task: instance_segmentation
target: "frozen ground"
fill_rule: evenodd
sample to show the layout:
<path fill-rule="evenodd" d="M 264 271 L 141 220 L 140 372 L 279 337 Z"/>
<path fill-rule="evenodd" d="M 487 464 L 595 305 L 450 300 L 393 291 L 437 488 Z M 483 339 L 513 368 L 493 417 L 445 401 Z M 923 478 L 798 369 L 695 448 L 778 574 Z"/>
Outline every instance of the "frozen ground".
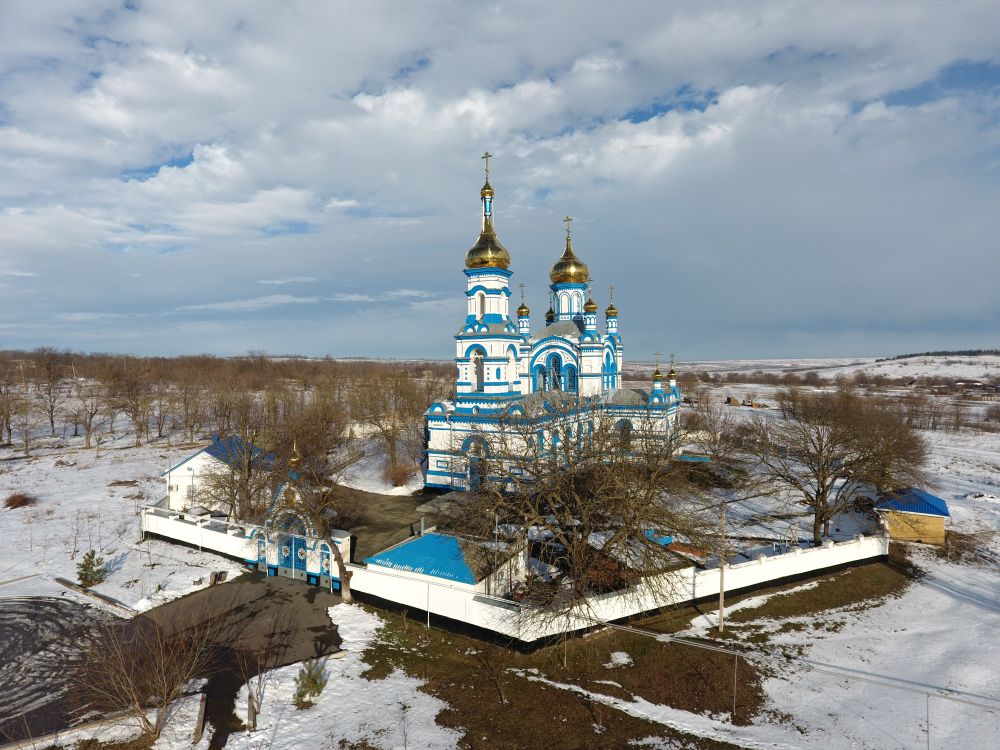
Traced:
<path fill-rule="evenodd" d="M 833 378 L 840 374 L 853 374 L 859 372 L 893 378 L 943 377 L 992 381 L 1000 380 L 1000 355 L 957 356 L 910 357 L 903 359 L 878 361 L 873 357 L 737 360 L 685 361 L 677 362 L 678 370 L 726 374 L 730 372 L 747 374 L 757 372 L 782 374 L 791 372 L 800 373 L 815 371 L 823 378 Z M 641 373 L 649 374 L 655 366 L 654 362 L 631 362 L 625 365 L 625 371 L 628 376 Z"/>
<path fill-rule="evenodd" d="M 0 597 L 65 594 L 66 590 L 53 582 L 54 576 L 76 581 L 78 564 L 86 551 L 93 548 L 107 561 L 108 579 L 93 589 L 140 611 L 206 585 L 211 571 L 226 570 L 229 576 L 239 575 L 241 567 L 219 556 L 158 541 L 139 542 L 139 505 L 161 497 L 165 489 L 159 473 L 193 450 L 151 445 L 133 448 L 131 436 L 120 434 L 117 440 L 103 442 L 99 459 L 94 449 L 82 449 L 80 440 L 46 441 L 24 459 L 16 449 L 0 448 L 0 499 L 18 491 L 38 497 L 37 506 L 10 510 L 0 508 L 0 537 L 6 541 L 0 548 Z"/>
<path fill-rule="evenodd" d="M 232 735 L 226 747 L 236 750 L 254 750 L 263 746 L 276 750 L 297 750 L 308 747 L 338 747 L 340 742 L 363 743 L 372 748 L 423 750 L 456 747 L 460 737 L 457 732 L 438 726 L 433 719 L 446 705 L 439 699 L 419 691 L 420 681 L 397 671 L 380 680 L 367 680 L 360 676 L 367 668 L 362 659 L 362 652 L 373 640 L 382 623 L 378 617 L 355 605 L 342 604 L 329 608 L 329 614 L 343 639 L 344 657 L 327 661 L 328 684 L 311 709 L 299 710 L 292 704 L 298 664 L 274 671 L 267 687 L 256 733 Z M 237 699 L 237 708 L 245 712 L 247 695 L 244 687 Z M 164 750 L 182 745 L 159 745 Z"/>
<path fill-rule="evenodd" d="M 837 667 L 823 673 L 802 662 L 787 662 L 765 685 L 772 708 L 787 715 L 786 723 L 760 721 L 752 727 L 733 727 L 723 717 L 702 716 L 642 701 L 598 696 L 594 699 L 681 730 L 754 748 L 926 748 L 927 693 L 946 688 L 995 710 L 930 698 L 930 747 L 989 747 L 1000 732 L 1000 572 L 995 562 L 1000 550 L 1000 434 L 924 432 L 932 450 L 928 467 L 937 493 L 948 501 L 952 511 L 951 529 L 976 536 L 980 551 L 963 563 L 949 562 L 916 547 L 914 562 L 927 573 L 901 596 L 872 609 L 829 613 L 822 617 L 840 624 L 834 629 L 813 630 L 811 618 L 803 618 L 803 632 L 772 632 L 772 642 L 802 648 L 805 659 Z M 238 566 L 219 557 L 160 542 L 138 543 L 137 505 L 162 495 L 161 470 L 191 451 L 155 445 L 134 449 L 128 435 L 102 445 L 100 458 L 71 438 L 64 446 L 38 447 L 30 459 L 19 458 L 16 449 L 0 449 L 0 499 L 15 491 L 37 495 L 40 504 L 32 508 L 0 511 L 0 531 L 7 543 L 0 549 L 0 597 L 53 596 L 92 602 L 53 583 L 54 576 L 76 579 L 76 565 L 86 549 L 97 548 L 109 563 L 110 578 L 97 589 L 140 610 L 205 585 L 212 570 L 240 571 Z M 336 747 L 340 739 L 380 747 L 453 747 L 461 738 L 433 722 L 443 703 L 419 691 L 419 681 L 398 672 L 381 681 L 364 681 L 360 652 L 374 636 L 379 619 L 344 604 L 333 611 L 349 654 L 343 659 L 329 661 L 330 684 L 314 708 L 300 712 L 291 705 L 296 667 L 276 671 L 269 687 L 258 733 L 232 736 L 229 747 L 252 749 L 273 741 L 273 747 Z M 784 536 L 793 518 L 765 521 L 764 517 L 789 513 L 788 507 L 762 501 L 732 509 L 732 526 L 748 536 Z M 355 466 L 349 484 L 385 493 L 379 457 L 370 457 Z M 181 705 L 176 730 L 162 738 L 158 748 L 188 748 L 194 705 Z M 773 388 L 733 385 L 716 389 L 715 396 L 756 392 L 765 402 L 773 397 Z M 705 632 L 711 621 L 691 623 L 692 633 Z"/>

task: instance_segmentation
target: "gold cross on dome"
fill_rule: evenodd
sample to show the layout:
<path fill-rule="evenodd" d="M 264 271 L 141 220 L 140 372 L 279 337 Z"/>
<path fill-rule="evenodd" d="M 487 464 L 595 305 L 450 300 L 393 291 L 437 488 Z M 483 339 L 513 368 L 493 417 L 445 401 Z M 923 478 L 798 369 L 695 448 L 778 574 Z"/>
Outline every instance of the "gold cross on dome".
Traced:
<path fill-rule="evenodd" d="M 564 217 L 563 221 L 566 225 L 566 232 L 568 238 L 571 232 L 570 229 L 570 224 L 574 219 L 568 215 Z"/>
<path fill-rule="evenodd" d="M 489 160 L 493 155 L 486 151 L 481 158 L 485 161 L 485 172 L 487 179 L 489 172 Z"/>
<path fill-rule="evenodd" d="M 675 355 L 671 351 L 670 355 L 671 369 L 675 368 L 674 367 L 675 361 Z"/>
<path fill-rule="evenodd" d="M 614 294 L 615 288 L 612 284 L 610 287 L 609 285 L 609 302 L 613 302 L 614 298 Z"/>
<path fill-rule="evenodd" d="M 655 352 L 657 370 L 659 368 L 661 353 L 660 352 Z"/>
<path fill-rule="evenodd" d="M 525 285 L 522 281 L 519 285 L 521 296 L 521 301 L 523 304 L 524 300 L 524 291 Z"/>

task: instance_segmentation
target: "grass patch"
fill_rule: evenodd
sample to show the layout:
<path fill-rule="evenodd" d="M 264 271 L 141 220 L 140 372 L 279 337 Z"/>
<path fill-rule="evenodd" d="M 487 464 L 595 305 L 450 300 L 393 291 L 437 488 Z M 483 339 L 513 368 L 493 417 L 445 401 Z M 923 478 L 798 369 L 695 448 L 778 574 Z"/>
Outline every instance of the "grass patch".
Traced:
<path fill-rule="evenodd" d="M 729 622 L 744 623 L 763 618 L 782 619 L 812 615 L 855 605 L 874 606 L 891 596 L 899 596 L 916 575 L 909 567 L 890 560 L 852 568 L 821 579 L 816 587 L 772 596 L 758 607 L 737 610 L 730 615 Z"/>
<path fill-rule="evenodd" d="M 38 501 L 36 497 L 22 493 L 15 493 L 8 496 L 4 501 L 4 507 L 8 509 L 15 509 L 34 506 L 37 505 Z"/>
<path fill-rule="evenodd" d="M 425 681 L 424 689 L 449 705 L 438 715 L 438 723 L 465 732 L 462 748 L 514 748 L 539 746 L 543 726 L 546 750 L 621 747 L 650 736 L 682 741 L 684 747 L 715 750 L 732 745 L 687 735 L 630 715 L 571 691 L 529 679 L 537 676 L 629 702 L 635 695 L 654 703 L 693 712 L 730 716 L 735 657 L 629 632 L 607 629 L 529 653 L 493 648 L 487 660 L 480 653 L 490 647 L 472 638 L 424 626 L 402 615 L 379 612 L 387 622 L 365 654 L 368 679 L 380 679 L 398 669 Z M 847 608 L 875 606 L 889 597 L 899 596 L 920 573 L 906 558 L 904 545 L 893 545 L 889 559 L 815 577 L 813 588 L 795 590 L 805 582 L 797 581 L 769 590 L 774 595 L 758 606 L 732 612 L 729 621 L 740 627 L 725 632 L 737 648 L 740 642 L 765 644 L 774 632 L 836 632 L 844 627 L 844 621 L 817 619 L 815 623 L 783 622 L 756 627 L 755 621 L 799 618 Z M 762 682 L 767 668 L 739 659 L 735 724 L 746 724 L 766 711 Z M 670 634 L 687 629 L 695 616 L 716 609 L 710 604 L 680 606 L 636 622 L 638 628 Z M 626 652 L 632 660 L 631 666 L 609 667 L 612 652 Z M 730 605 L 762 594 L 760 590 L 726 597 Z"/>
<path fill-rule="evenodd" d="M 398 669 L 425 681 L 424 689 L 449 705 L 437 716 L 438 723 L 464 732 L 461 748 L 520 748 L 544 746 L 549 750 L 621 747 L 650 736 L 684 741 L 684 747 L 707 750 L 728 750 L 732 745 L 687 735 L 625 713 L 586 696 L 530 679 L 536 676 L 629 701 L 636 695 L 650 701 L 691 711 L 729 714 L 732 704 L 733 657 L 672 644 L 626 632 L 607 630 L 527 653 L 492 646 L 466 636 L 426 627 L 402 616 L 379 611 L 386 622 L 377 639 L 365 653 L 368 679 L 380 679 Z M 737 721 L 745 724 L 760 710 L 763 699 L 759 677 L 750 665 L 741 660 Z M 606 667 L 615 651 L 627 652 L 632 660 L 631 666 Z M 564 653 L 569 667 L 561 666 Z"/>

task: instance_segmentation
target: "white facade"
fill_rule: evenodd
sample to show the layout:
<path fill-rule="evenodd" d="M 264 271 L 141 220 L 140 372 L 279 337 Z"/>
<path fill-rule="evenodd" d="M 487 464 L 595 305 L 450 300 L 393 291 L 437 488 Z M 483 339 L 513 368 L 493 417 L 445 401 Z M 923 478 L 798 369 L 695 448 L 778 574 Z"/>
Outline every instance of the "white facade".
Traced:
<path fill-rule="evenodd" d="M 623 345 L 618 328 L 618 309 L 611 303 L 605 312 L 605 331 L 599 331 L 597 307 L 593 300 L 589 269 L 574 253 L 568 225 L 563 253 L 551 270 L 549 291 L 552 302 L 544 327 L 532 333 L 530 311 L 522 302 L 512 320 L 510 305 L 510 256 L 497 239 L 493 224 L 493 189 L 487 181 L 481 192 L 483 211 L 481 236 L 465 257 L 467 315 L 455 338 L 456 385 L 454 399 L 433 404 L 427 411 L 426 487 L 466 490 L 476 485 L 476 458 L 468 456 L 471 448 L 488 452 L 489 434 L 496 432 L 501 418 L 529 419 L 522 402 L 527 395 L 550 392 L 572 399 L 587 399 L 588 418 L 611 418 L 618 422 L 653 424 L 664 433 L 673 429 L 681 396 L 673 377 L 665 389 L 658 372 L 650 392 L 622 389 Z"/>

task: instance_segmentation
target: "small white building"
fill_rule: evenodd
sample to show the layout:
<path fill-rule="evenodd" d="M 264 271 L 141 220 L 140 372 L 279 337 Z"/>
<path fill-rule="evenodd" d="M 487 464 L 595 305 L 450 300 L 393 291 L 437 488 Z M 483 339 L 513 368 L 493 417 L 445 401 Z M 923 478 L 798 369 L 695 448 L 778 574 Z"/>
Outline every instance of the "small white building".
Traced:
<path fill-rule="evenodd" d="M 198 486 L 208 473 L 222 466 L 234 466 L 242 460 L 246 449 L 242 440 L 237 436 L 222 438 L 213 435 L 212 441 L 208 446 L 187 457 L 171 467 L 161 475 L 167 484 L 166 506 L 167 510 L 180 511 L 187 510 L 199 504 L 198 497 Z M 250 453 L 254 460 L 262 459 L 262 451 L 258 448 L 250 446 Z"/>

